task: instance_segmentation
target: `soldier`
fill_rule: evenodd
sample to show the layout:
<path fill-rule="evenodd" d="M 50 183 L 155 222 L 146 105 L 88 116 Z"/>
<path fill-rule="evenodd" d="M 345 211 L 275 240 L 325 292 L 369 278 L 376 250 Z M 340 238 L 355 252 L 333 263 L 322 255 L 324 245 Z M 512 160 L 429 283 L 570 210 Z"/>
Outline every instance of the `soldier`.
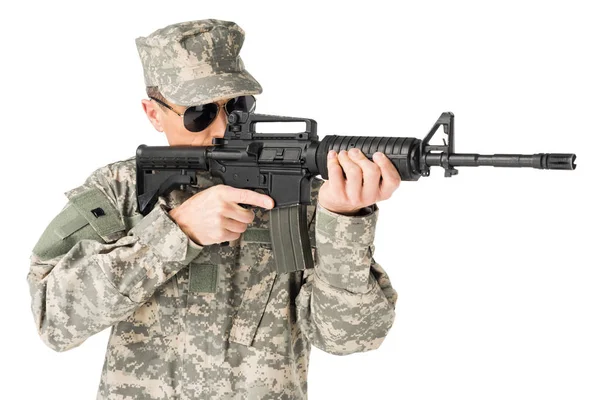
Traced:
<path fill-rule="evenodd" d="M 331 354 L 344 355 L 378 348 L 392 325 L 397 295 L 383 269 L 373 258 L 373 243 L 378 211 L 376 202 L 388 199 L 399 186 L 401 176 L 382 153 L 370 161 L 361 153 L 328 154 L 329 181 L 314 178 L 311 184 L 311 204 L 308 208 L 309 233 L 316 267 L 288 274 L 276 274 L 267 221 L 274 201 L 267 195 L 227 186 L 206 172 L 197 173 L 198 185 L 163 196 L 146 217 L 137 213 L 135 157 L 98 168 L 81 186 L 65 193 L 69 202 L 47 227 L 33 250 L 28 278 L 35 322 L 41 339 L 56 352 L 75 348 L 92 335 L 112 326 L 97 399 L 306 399 L 307 373 L 311 344 Z M 211 19 L 174 24 L 136 40 L 143 67 L 149 99 L 142 100 L 143 109 L 156 130 L 164 132 L 170 145 L 208 146 L 225 132 L 227 114 L 233 110 L 252 111 L 261 86 L 245 69 L 239 54 L 245 33 L 236 23 Z"/>

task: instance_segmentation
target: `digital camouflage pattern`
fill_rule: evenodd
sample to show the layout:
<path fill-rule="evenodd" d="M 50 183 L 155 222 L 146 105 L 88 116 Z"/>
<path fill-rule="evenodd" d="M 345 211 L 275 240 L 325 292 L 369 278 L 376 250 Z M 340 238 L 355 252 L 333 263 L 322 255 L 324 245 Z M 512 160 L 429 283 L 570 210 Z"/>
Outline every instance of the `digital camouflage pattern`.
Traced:
<path fill-rule="evenodd" d="M 166 99 L 175 104 L 186 106 L 204 104 L 227 98 L 262 93 L 262 87 L 245 69 L 243 61 L 239 55 L 245 36 L 244 31 L 234 22 L 207 19 L 174 24 L 158 30 L 147 37 L 140 37 L 135 40 L 143 67 L 146 86 L 157 86 Z"/>
<path fill-rule="evenodd" d="M 91 239 L 82 239 L 60 254 L 48 258 L 34 252 L 28 277 L 34 318 L 42 340 L 55 351 L 64 351 L 76 347 L 93 334 L 112 327 L 97 398 L 121 400 L 156 399 L 306 399 L 310 345 L 333 354 L 344 355 L 378 348 L 392 325 L 397 295 L 383 269 L 373 258 L 373 241 L 378 211 L 376 204 L 368 215 L 351 217 L 334 214 L 318 206 L 317 196 L 322 180 L 314 179 L 308 217 L 315 269 L 280 275 L 273 272 L 273 253 L 268 240 L 247 240 L 246 233 L 228 245 L 199 246 L 190 240 L 168 215 L 167 210 L 178 205 L 199 191 L 222 182 L 205 172 L 198 173 L 198 185 L 185 192 L 177 191 L 159 201 L 153 211 L 144 217 L 137 214 L 135 192 L 135 158 L 100 167 L 81 186 L 66 193 L 70 205 L 90 193 L 102 193 L 119 215 L 122 230 Z M 73 225 L 74 215 L 63 210 L 50 225 L 63 227 L 44 231 L 44 246 L 36 246 L 37 253 L 48 254 L 67 238 L 90 227 L 84 222 Z M 253 207 L 255 218 L 246 232 L 268 229 L 269 211 Z M 212 290 L 192 283 L 212 274 L 205 271 L 216 271 L 216 287 Z"/>
<path fill-rule="evenodd" d="M 206 172 L 198 172 L 198 185 L 162 198 L 146 217 L 137 213 L 135 161 L 134 157 L 96 170 L 82 186 L 65 193 L 70 202 L 50 224 L 34 248 L 28 277 L 34 318 L 41 338 L 51 348 L 61 352 L 76 347 L 92 335 L 112 326 L 97 399 L 131 400 L 146 399 L 306 399 L 309 355 L 311 345 L 333 354 L 348 354 L 375 349 L 381 344 L 393 322 L 397 295 L 383 269 L 375 262 L 373 241 L 378 210 L 376 205 L 363 216 L 339 216 L 320 207 L 316 199 L 322 180 L 313 180 L 308 219 L 315 269 L 277 275 L 269 235 L 269 211 L 254 207 L 255 218 L 241 238 L 224 245 L 200 246 L 191 241 L 169 216 L 167 212 L 198 192 L 221 182 Z M 147 86 L 156 86 L 166 99 L 177 105 L 194 105 L 263 91 L 257 81 L 246 71 L 239 55 L 245 33 L 233 21 L 203 20 L 170 25 L 136 41 Z"/>

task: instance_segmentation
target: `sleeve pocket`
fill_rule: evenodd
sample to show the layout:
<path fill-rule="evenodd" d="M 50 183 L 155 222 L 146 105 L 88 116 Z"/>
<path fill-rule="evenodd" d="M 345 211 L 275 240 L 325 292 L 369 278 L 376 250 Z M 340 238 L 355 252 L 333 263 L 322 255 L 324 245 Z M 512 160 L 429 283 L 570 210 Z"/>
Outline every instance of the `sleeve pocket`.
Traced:
<path fill-rule="evenodd" d="M 125 235 L 125 226 L 118 211 L 104 194 L 95 187 L 70 197 L 67 206 L 54 218 L 41 236 L 32 252 L 43 260 L 50 259 L 66 253 L 77 243 L 82 240 L 93 240 L 103 243 L 111 243 Z"/>
<path fill-rule="evenodd" d="M 50 259 L 66 253 L 79 241 L 85 239 L 90 239 L 100 241 L 104 241 L 95 231 L 84 217 L 75 208 L 70 202 L 51 222 L 45 230 L 34 247 L 33 252 L 35 254 L 43 260 Z"/>
<path fill-rule="evenodd" d="M 96 233 L 107 243 L 115 241 L 124 235 L 125 225 L 122 220 L 120 214 L 103 192 L 95 188 L 93 188 L 76 195 L 70 198 L 70 202 L 77 210 L 88 222 L 93 228 Z"/>

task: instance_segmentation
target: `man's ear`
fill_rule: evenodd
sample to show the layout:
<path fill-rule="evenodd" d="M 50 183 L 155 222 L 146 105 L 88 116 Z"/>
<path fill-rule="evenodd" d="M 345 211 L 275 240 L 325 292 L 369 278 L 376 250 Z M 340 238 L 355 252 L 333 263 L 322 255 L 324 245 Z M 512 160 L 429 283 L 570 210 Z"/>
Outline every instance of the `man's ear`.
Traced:
<path fill-rule="evenodd" d="M 164 131 L 159 113 L 160 113 L 159 106 L 154 102 L 150 100 L 146 99 L 142 99 L 142 106 L 145 113 L 150 122 L 154 127 L 157 131 L 162 132 Z"/>

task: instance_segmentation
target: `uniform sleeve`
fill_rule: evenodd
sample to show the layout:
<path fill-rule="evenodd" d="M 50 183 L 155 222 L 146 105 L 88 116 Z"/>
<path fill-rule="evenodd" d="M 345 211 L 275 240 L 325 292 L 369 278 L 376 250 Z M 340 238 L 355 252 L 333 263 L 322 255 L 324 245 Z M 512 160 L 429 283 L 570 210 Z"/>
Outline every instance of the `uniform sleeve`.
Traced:
<path fill-rule="evenodd" d="M 369 211 L 358 216 L 345 216 L 331 212 L 317 204 L 316 209 L 316 223 L 309 228 L 314 230 L 316 242 L 314 270 L 304 270 L 304 282 L 296 301 L 297 315 L 302 332 L 315 347 L 332 354 L 343 355 L 372 350 L 378 348 L 383 341 L 394 321 L 397 292 L 392 288 L 387 272 L 373 259 L 375 227 L 379 211 L 377 205 L 373 205 Z"/>
<path fill-rule="evenodd" d="M 39 335 L 48 346 L 57 351 L 64 351 L 79 345 L 90 336 L 126 318 L 151 297 L 155 290 L 167 281 L 204 249 L 189 239 L 168 214 L 164 200 L 160 199 L 155 208 L 127 232 L 115 233 L 115 223 L 106 218 L 104 225 L 88 223 L 81 215 L 87 208 L 95 214 L 89 219 L 109 217 L 111 206 L 118 210 L 117 202 L 109 195 L 115 191 L 98 184 L 102 181 L 93 175 L 80 187 L 70 192 L 70 201 L 65 208 L 50 224 L 35 247 L 30 259 L 30 269 L 27 277 L 31 298 L 31 308 Z M 101 207 L 97 207 L 98 193 L 106 194 L 109 202 L 104 201 Z"/>

